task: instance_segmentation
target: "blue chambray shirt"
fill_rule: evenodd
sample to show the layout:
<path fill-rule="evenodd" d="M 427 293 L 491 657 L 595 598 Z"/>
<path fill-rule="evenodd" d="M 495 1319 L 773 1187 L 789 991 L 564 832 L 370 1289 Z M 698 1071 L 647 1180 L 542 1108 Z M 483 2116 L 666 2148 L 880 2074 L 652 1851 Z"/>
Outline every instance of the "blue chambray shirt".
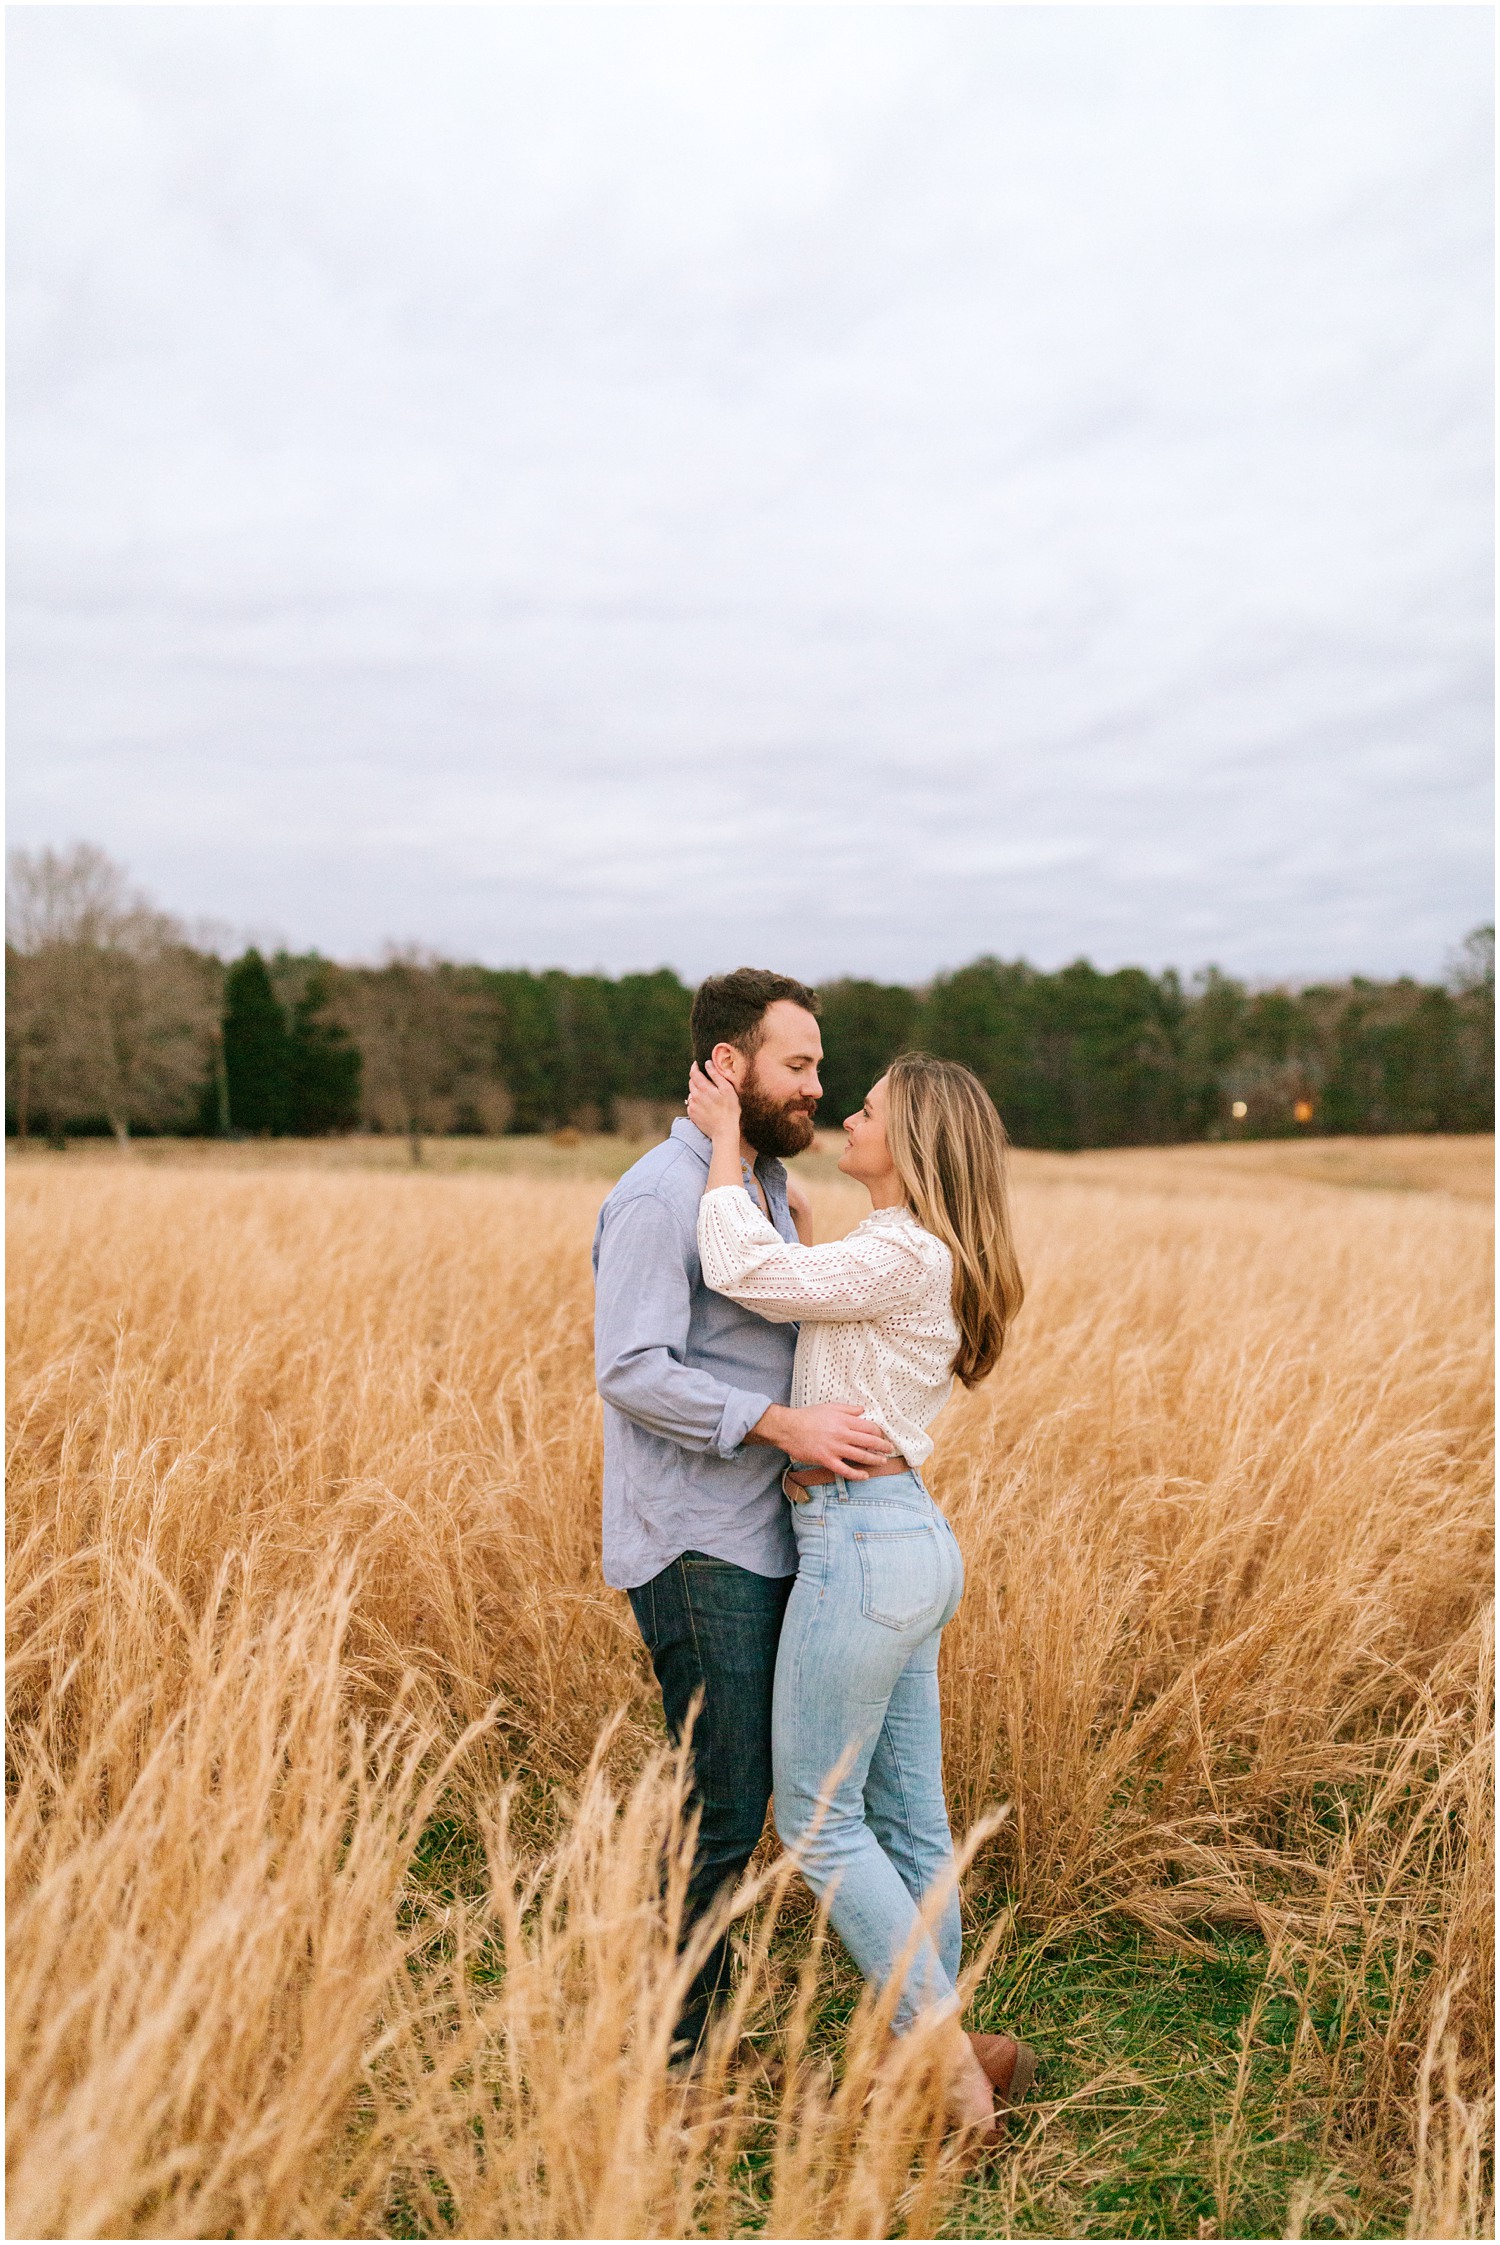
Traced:
<path fill-rule="evenodd" d="M 697 1216 L 712 1150 L 709 1139 L 684 1117 L 674 1122 L 669 1139 L 633 1164 L 603 1203 L 594 1239 L 596 1376 L 604 1407 L 603 1563 L 606 1582 L 618 1589 L 638 1588 L 690 1548 L 772 1578 L 796 1573 L 796 1548 L 779 1479 L 787 1461 L 781 1452 L 743 1440 L 770 1404 L 790 1401 L 797 1326 L 770 1323 L 703 1285 L 697 1246 Z M 774 1227 L 789 1242 L 797 1237 L 787 1204 L 785 1170 L 779 1161 L 763 1155 L 755 1165 Z"/>

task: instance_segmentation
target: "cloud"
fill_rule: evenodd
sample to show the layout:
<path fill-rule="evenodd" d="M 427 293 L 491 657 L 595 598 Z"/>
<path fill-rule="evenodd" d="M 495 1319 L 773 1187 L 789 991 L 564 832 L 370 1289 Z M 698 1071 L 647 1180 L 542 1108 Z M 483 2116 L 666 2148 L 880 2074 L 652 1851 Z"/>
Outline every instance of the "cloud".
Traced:
<path fill-rule="evenodd" d="M 920 975 L 987 950 L 1310 974 L 1434 969 L 1489 898 L 1489 18 L 1472 10 L 154 10 L 21 10 L 12 33 L 12 837 L 92 836 L 181 911 L 225 913 L 350 956 L 397 935 L 496 961 L 705 969 L 750 956 L 804 971 Z"/>

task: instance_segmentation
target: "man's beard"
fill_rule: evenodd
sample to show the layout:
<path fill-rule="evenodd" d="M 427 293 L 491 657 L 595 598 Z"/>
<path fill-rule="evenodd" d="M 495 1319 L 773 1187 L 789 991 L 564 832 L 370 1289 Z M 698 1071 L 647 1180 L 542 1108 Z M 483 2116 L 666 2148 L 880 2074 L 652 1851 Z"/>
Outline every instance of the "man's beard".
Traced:
<path fill-rule="evenodd" d="M 762 1091 L 753 1064 L 740 1093 L 741 1127 L 744 1138 L 759 1154 L 786 1158 L 804 1152 L 813 1142 L 815 1131 L 813 1115 L 816 1104 L 800 1094 L 788 1102 L 774 1102 Z"/>

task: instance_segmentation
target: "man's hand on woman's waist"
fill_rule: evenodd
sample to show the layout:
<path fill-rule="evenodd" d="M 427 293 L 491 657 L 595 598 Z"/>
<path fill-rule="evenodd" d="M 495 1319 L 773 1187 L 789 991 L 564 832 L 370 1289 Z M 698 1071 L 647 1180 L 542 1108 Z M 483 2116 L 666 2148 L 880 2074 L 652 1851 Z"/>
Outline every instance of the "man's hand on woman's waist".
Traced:
<path fill-rule="evenodd" d="M 771 1405 L 746 1435 L 745 1441 L 784 1451 L 793 1462 L 820 1466 L 847 1480 L 867 1478 L 867 1468 L 888 1458 L 893 1453 L 890 1438 L 855 1406 L 829 1404 L 800 1408 Z"/>

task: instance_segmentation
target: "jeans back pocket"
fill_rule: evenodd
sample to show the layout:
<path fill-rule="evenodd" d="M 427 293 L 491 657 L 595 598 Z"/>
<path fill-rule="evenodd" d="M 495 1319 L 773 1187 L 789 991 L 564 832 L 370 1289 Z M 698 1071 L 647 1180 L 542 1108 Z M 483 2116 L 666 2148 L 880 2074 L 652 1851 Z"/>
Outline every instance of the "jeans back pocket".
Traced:
<path fill-rule="evenodd" d="M 938 1614 L 944 1597 L 943 1566 L 935 1528 L 925 1523 L 910 1529 L 886 1531 L 856 1530 L 854 1539 L 859 1555 L 862 1583 L 861 1609 L 865 1617 L 895 1630 L 906 1630 Z"/>

